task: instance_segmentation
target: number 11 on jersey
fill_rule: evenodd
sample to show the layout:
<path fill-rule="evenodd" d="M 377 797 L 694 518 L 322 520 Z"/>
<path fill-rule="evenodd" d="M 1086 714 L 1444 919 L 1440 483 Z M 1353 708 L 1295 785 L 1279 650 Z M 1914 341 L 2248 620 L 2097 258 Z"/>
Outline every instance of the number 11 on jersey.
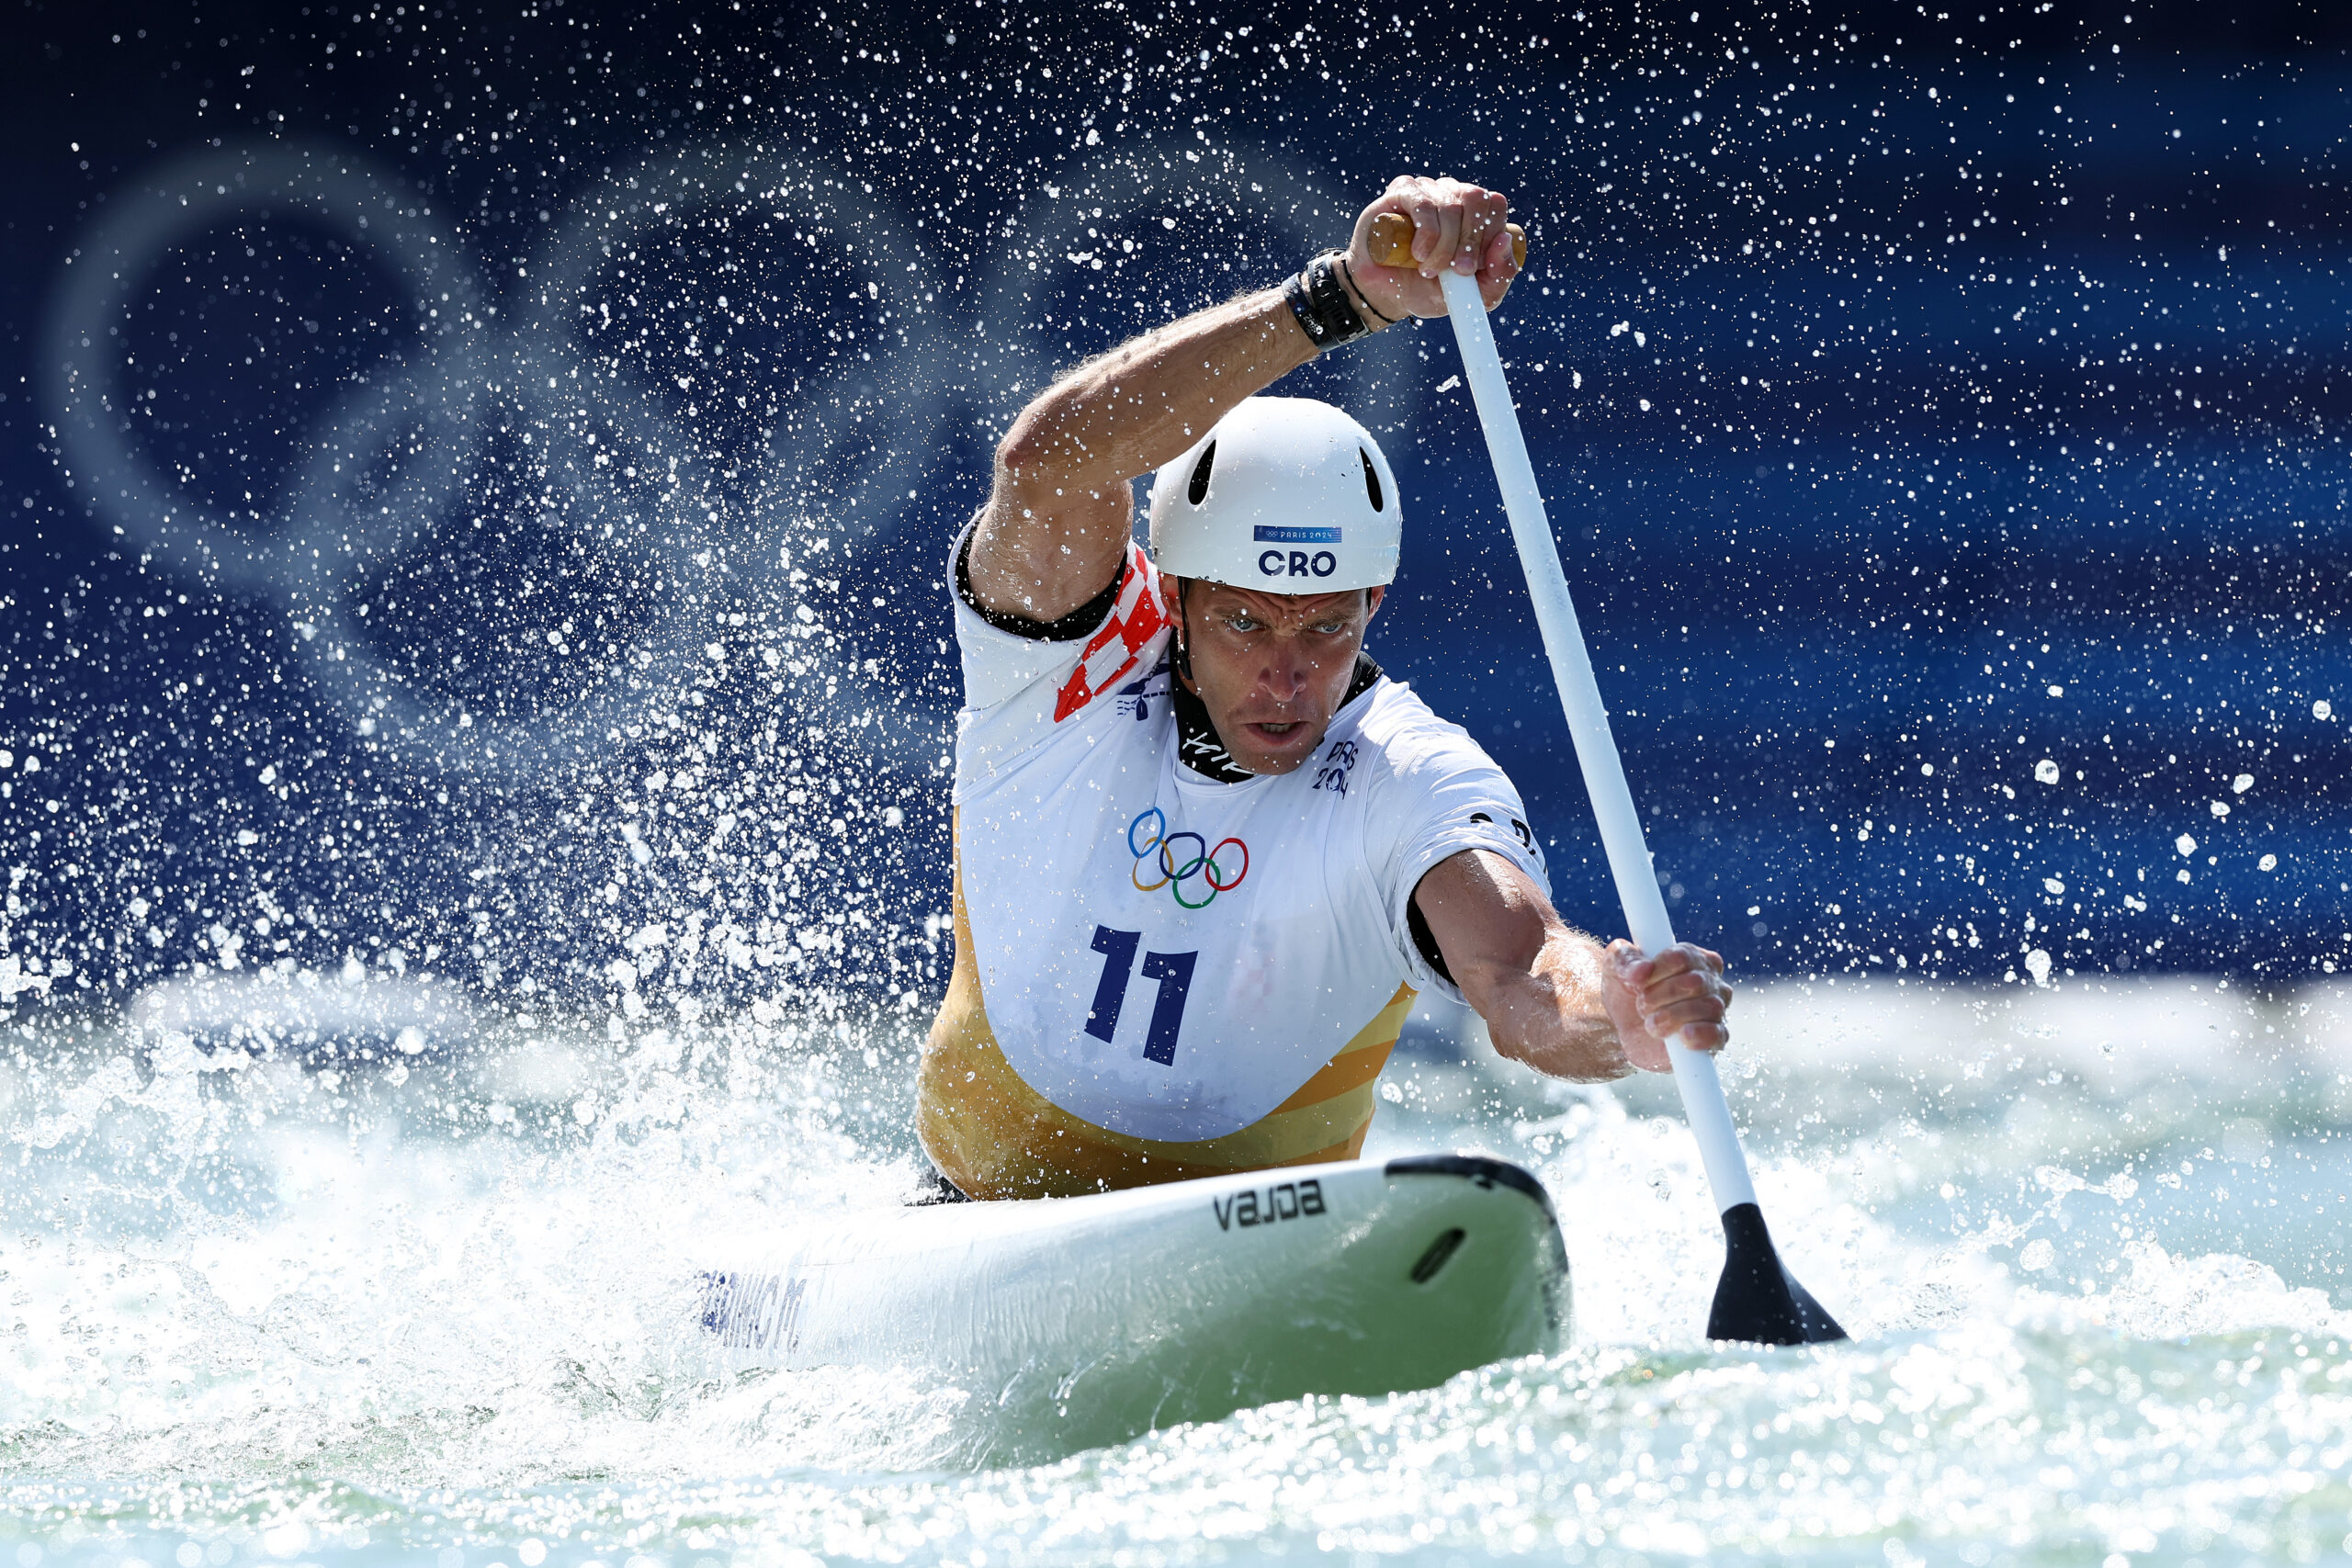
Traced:
<path fill-rule="evenodd" d="M 1141 968 L 1142 977 L 1159 982 L 1143 1052 L 1146 1060 L 1171 1066 L 1198 952 L 1170 953 L 1145 953 Z M 1108 1043 L 1114 1039 L 1142 933 L 1096 927 L 1091 947 L 1105 960 L 1085 1026 L 1085 1032 Z"/>

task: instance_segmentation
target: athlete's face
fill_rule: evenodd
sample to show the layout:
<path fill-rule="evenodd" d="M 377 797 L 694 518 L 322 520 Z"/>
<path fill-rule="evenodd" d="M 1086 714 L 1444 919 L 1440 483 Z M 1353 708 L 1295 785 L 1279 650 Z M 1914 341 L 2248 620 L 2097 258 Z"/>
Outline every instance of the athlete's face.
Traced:
<path fill-rule="evenodd" d="M 1255 774 L 1287 774 L 1301 766 L 1318 748 L 1350 682 L 1369 621 L 1385 595 L 1383 588 L 1298 596 L 1275 594 L 1194 581 L 1180 601 L 1177 582 L 1162 580 L 1170 614 L 1183 615 L 1192 667 L 1191 687 L 1203 702 L 1235 763 Z"/>

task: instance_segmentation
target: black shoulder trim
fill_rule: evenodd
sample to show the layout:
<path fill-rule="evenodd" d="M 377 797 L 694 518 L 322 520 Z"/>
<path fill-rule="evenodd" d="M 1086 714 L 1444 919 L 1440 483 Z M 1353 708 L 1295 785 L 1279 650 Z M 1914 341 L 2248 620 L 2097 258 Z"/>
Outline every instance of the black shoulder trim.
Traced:
<path fill-rule="evenodd" d="M 1109 584 L 1081 606 L 1047 623 L 1013 614 L 991 609 L 978 603 L 969 580 L 968 559 L 974 534 L 967 529 L 956 555 L 955 585 L 957 599 L 991 626 L 1024 639 L 1039 641 L 1067 641 L 1083 638 L 1101 627 L 1114 607 L 1126 569 L 1125 557 Z"/>
<path fill-rule="evenodd" d="M 1434 973 L 1449 984 L 1458 985 L 1452 974 L 1432 930 L 1418 902 L 1418 887 L 1408 902 L 1408 933 L 1418 952 Z"/>

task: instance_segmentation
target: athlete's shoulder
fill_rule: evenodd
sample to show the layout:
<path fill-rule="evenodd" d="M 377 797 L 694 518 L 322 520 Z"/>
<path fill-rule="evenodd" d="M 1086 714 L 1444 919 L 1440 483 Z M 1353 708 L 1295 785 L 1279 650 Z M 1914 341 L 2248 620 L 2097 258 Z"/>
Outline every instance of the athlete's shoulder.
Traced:
<path fill-rule="evenodd" d="M 1390 773 L 1409 773 L 1430 768 L 1452 771 L 1467 766 L 1494 767 L 1491 759 L 1464 728 L 1436 714 L 1408 684 L 1385 675 L 1343 715 L 1350 739 L 1355 739 Z"/>
<path fill-rule="evenodd" d="M 1158 573 L 1141 549 L 1132 544 L 1119 577 L 1105 588 L 1096 603 L 1057 622 L 1040 623 L 984 609 L 968 597 L 961 583 L 963 544 L 959 542 L 955 569 L 959 578 L 951 596 L 965 681 L 965 714 L 969 718 L 1003 719 L 1023 729 L 1044 724 L 1049 731 L 1089 711 L 1111 706 L 1097 700 L 1133 685 L 1168 640 L 1169 622 L 1162 611 Z"/>
<path fill-rule="evenodd" d="M 1500 852 L 1525 870 L 1539 886 L 1549 886 L 1544 858 L 1518 790 L 1506 773 L 1463 727 L 1441 716 L 1404 683 L 1384 679 L 1347 715 L 1356 721 L 1346 738 L 1360 754 L 1358 767 L 1366 855 L 1394 897 L 1398 921 L 1403 921 L 1403 901 L 1430 865 L 1463 849 L 1483 849 Z"/>

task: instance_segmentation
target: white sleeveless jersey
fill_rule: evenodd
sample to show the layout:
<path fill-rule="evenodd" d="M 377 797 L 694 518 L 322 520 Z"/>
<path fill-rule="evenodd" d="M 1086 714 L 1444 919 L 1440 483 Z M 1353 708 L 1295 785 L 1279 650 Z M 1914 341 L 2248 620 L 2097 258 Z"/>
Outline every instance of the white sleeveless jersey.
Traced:
<path fill-rule="evenodd" d="M 1034 641 L 992 626 L 953 593 L 967 702 L 959 716 L 955 785 L 961 889 L 985 1014 L 1008 1065 L 1041 1098 L 1084 1121 L 1135 1138 L 1192 1142 L 1234 1134 L 1283 1105 L 1408 986 L 1460 996 L 1420 955 L 1408 930 L 1408 902 L 1427 870 L 1464 848 L 1490 849 L 1546 885 L 1544 863 L 1510 782 L 1462 728 L 1437 718 L 1406 685 L 1384 677 L 1341 709 L 1315 756 L 1293 774 L 1216 783 L 1181 763 L 1157 572 L 1133 546 L 1115 605 L 1100 629 L 1072 641 Z"/>

